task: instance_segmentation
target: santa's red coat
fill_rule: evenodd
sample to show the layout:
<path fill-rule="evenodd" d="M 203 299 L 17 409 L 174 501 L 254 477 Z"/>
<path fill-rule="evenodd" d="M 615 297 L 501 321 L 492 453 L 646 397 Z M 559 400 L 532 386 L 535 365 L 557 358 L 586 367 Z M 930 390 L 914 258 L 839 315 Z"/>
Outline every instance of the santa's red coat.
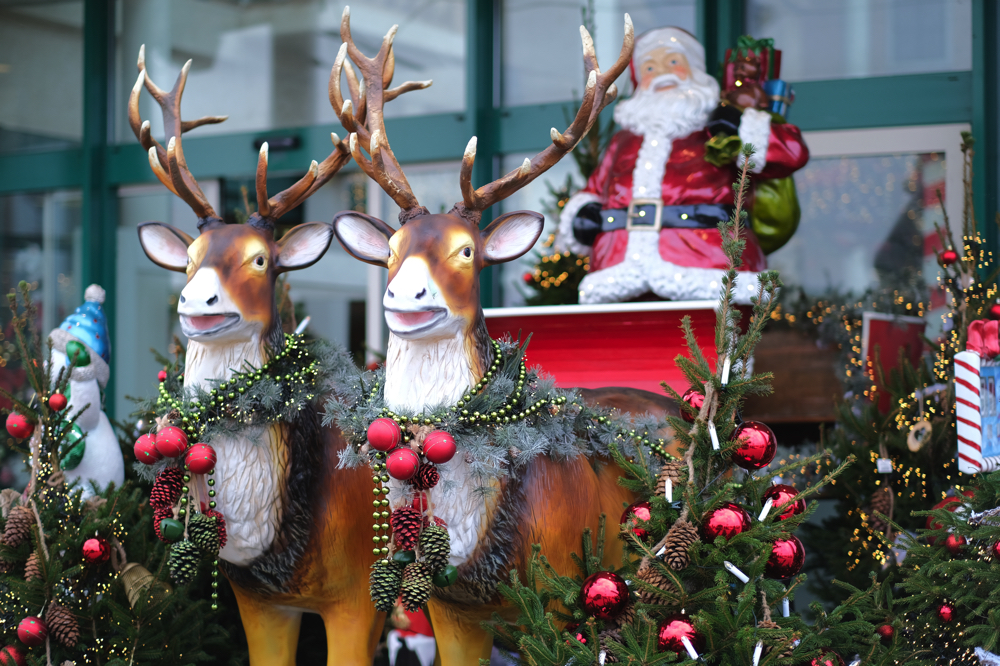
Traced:
<path fill-rule="evenodd" d="M 735 162 L 721 168 L 705 161 L 705 145 L 711 136 L 704 129 L 674 140 L 662 182 L 662 201 L 665 206 L 715 203 L 734 204 L 732 184 L 739 178 Z M 583 190 L 598 196 L 605 210 L 626 209 L 632 198 L 633 172 L 642 142 L 642 136 L 623 130 L 614 135 L 598 166 Z M 721 238 L 717 229 L 664 229 L 660 231 L 659 254 L 665 260 L 679 266 L 725 269 L 729 264 L 721 248 Z M 772 124 L 764 169 L 752 178 L 780 178 L 788 176 L 805 165 L 809 157 L 809 152 L 797 127 L 790 124 Z M 597 234 L 591 253 L 591 272 L 607 268 L 623 261 L 628 241 L 628 233 L 625 228 Z M 753 232 L 747 228 L 742 270 L 756 272 L 766 269 L 766 259 Z M 752 192 L 746 207 L 752 206 Z"/>

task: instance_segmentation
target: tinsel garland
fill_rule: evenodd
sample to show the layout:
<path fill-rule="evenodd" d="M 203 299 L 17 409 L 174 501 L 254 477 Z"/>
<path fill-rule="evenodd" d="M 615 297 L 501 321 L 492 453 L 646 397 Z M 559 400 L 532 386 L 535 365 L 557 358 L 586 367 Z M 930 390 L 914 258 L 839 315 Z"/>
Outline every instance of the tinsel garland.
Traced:
<path fill-rule="evenodd" d="M 174 420 L 188 433 L 190 441 L 209 443 L 217 437 L 243 437 L 256 442 L 263 442 L 262 433 L 274 423 L 293 421 L 303 409 L 320 396 L 342 400 L 354 400 L 361 390 L 361 372 L 346 351 L 321 340 L 305 342 L 301 336 L 286 335 L 285 347 L 272 353 L 271 360 L 261 368 L 245 367 L 225 381 L 213 381 L 209 390 L 198 387 L 185 389 L 183 382 L 184 363 L 180 360 L 160 385 L 159 399 L 138 402 L 141 411 Z M 151 465 L 135 463 L 135 470 L 151 481 L 165 467 L 176 463 L 166 459 Z"/>
<path fill-rule="evenodd" d="M 454 439 L 460 455 L 464 456 L 481 492 L 487 492 L 495 480 L 519 471 L 538 455 L 545 455 L 557 460 L 577 457 L 610 458 L 610 447 L 614 445 L 627 456 L 633 455 L 637 444 L 645 445 L 667 458 L 662 442 L 654 434 L 667 424 L 653 415 L 633 415 L 584 404 L 578 390 L 556 388 L 553 378 L 541 375 L 536 369 L 523 370 L 523 361 L 527 345 L 503 338 L 494 346 L 500 356 L 497 371 L 480 389 L 471 386 L 458 404 L 435 406 L 422 413 L 390 412 L 384 402 L 384 368 L 362 374 L 360 397 L 353 401 L 343 399 L 351 392 L 342 388 L 325 403 L 324 425 L 337 424 L 351 445 L 340 452 L 340 467 L 351 467 L 373 464 L 376 451 L 363 453 L 368 426 L 377 418 L 393 413 L 403 425 L 427 425 L 448 432 Z M 406 439 L 412 436 L 404 429 Z"/>

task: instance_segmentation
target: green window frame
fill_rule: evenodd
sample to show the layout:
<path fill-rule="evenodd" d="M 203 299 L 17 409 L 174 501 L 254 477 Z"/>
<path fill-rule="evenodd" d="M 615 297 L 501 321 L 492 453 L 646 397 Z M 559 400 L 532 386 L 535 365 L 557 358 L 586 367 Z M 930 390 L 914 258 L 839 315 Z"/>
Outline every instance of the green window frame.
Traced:
<path fill-rule="evenodd" d="M 992 220 L 997 213 L 998 169 L 998 22 L 1000 11 L 992 0 L 973 0 L 973 69 L 969 71 L 796 83 L 795 124 L 806 130 L 956 123 L 970 123 L 977 140 L 975 160 L 975 202 L 979 220 Z M 113 293 L 115 285 L 116 188 L 121 185 L 156 181 L 148 167 L 146 155 L 137 143 L 108 144 L 111 101 L 114 97 L 112 70 L 114 3 L 103 0 L 84 0 L 84 136 L 81 148 L 26 154 L 0 155 L 0 194 L 56 189 L 83 188 L 83 261 L 80 285 L 101 282 Z M 479 137 L 474 183 L 496 178 L 500 154 L 539 150 L 547 145 L 550 127 L 564 124 L 564 110 L 571 102 L 499 108 L 499 0 L 467 0 L 467 96 L 465 112 L 405 117 L 387 121 L 395 153 L 402 163 L 460 160 L 469 137 Z M 253 140 L 278 135 L 299 137 L 299 148 L 270 155 L 272 170 L 295 169 L 328 150 L 329 133 L 339 129 L 331 125 L 186 139 L 185 151 L 196 177 L 215 178 L 242 176 L 257 157 Z M 743 32 L 745 0 L 697 0 L 698 36 L 705 45 L 711 72 L 725 50 Z M 484 271 L 483 306 L 491 306 L 498 294 L 492 275 Z M 996 225 L 984 224 L 988 245 L 999 250 Z M 114 298 L 104 304 L 112 327 L 115 321 Z"/>

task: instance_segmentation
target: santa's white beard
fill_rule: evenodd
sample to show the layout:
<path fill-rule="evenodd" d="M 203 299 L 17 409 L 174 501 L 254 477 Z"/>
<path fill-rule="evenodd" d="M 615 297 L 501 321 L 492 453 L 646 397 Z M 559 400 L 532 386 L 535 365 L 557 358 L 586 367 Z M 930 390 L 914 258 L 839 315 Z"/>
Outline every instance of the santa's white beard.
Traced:
<path fill-rule="evenodd" d="M 672 75 L 664 75 L 655 79 L 648 89 L 636 91 L 631 98 L 620 102 L 615 108 L 614 117 L 618 125 L 638 135 L 651 135 L 667 139 L 680 138 L 704 127 L 711 113 L 719 105 L 719 87 L 714 78 L 700 72 L 693 72 L 693 77 L 683 81 Z M 675 87 L 657 91 L 656 86 L 675 82 Z"/>

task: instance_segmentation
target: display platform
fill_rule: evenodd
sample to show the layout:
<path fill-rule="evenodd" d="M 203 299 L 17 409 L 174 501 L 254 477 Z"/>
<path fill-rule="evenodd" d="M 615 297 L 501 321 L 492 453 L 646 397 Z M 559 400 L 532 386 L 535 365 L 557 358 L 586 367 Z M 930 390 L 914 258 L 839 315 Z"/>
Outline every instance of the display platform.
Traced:
<path fill-rule="evenodd" d="M 687 381 L 674 361 L 677 354 L 687 354 L 681 322 L 684 316 L 690 316 L 695 335 L 709 363 L 714 365 L 716 356 L 714 339 L 717 300 L 699 300 L 498 308 L 485 309 L 486 324 L 491 336 L 496 338 L 508 333 L 515 339 L 532 334 L 527 353 L 528 366 L 539 365 L 563 387 L 594 388 L 612 386 L 629 387 L 664 393 L 660 383 L 664 381 L 681 394 L 687 387 Z"/>

